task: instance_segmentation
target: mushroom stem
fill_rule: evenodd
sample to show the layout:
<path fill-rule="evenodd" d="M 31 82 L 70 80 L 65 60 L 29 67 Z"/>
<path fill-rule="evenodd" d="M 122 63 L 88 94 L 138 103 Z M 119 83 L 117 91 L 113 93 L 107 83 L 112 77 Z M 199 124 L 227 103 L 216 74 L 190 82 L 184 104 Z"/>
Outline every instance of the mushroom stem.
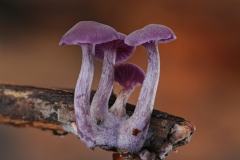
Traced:
<path fill-rule="evenodd" d="M 94 65 L 95 45 L 93 44 L 81 44 L 82 50 L 82 62 L 81 69 L 77 83 L 75 88 L 74 101 L 74 105 L 76 121 L 78 131 L 78 135 L 81 140 L 89 147 L 92 148 L 95 146 L 91 136 L 92 130 L 90 122 L 89 124 L 90 114 L 90 99 L 91 87 L 93 78 L 94 70 Z"/>
<path fill-rule="evenodd" d="M 145 128 L 145 123 L 149 121 L 148 120 L 151 115 L 153 107 L 157 89 L 159 80 L 160 72 L 160 57 L 157 44 L 155 41 L 151 41 L 151 42 L 143 44 L 145 47 L 147 51 L 148 57 L 148 68 L 146 74 L 145 79 L 142 86 L 136 107 L 136 109 L 132 117 L 132 119 L 140 119 L 137 117 L 141 116 L 139 115 L 144 116 L 140 121 L 141 121 L 137 126 L 141 129 Z M 139 124 L 143 124 L 141 125 L 139 126 Z"/>
<path fill-rule="evenodd" d="M 114 67 L 116 56 L 116 51 L 108 50 L 106 50 L 104 54 L 104 58 L 102 72 L 98 88 L 94 97 L 92 101 L 91 107 L 90 111 L 92 120 L 97 124 L 101 119 L 102 121 L 106 120 L 109 115 L 110 115 L 108 111 L 108 101 L 111 94 L 113 88 L 114 76 Z"/>
<path fill-rule="evenodd" d="M 119 147 L 130 151 L 131 152 L 135 153 L 139 151 L 143 145 L 145 141 L 148 128 L 153 107 L 160 74 L 160 59 L 158 50 L 158 46 L 156 41 L 151 41 L 143 44 L 145 47 L 147 51 L 148 55 L 148 68 L 146 74 L 138 100 L 134 113 L 130 118 L 121 124 L 119 137 L 118 144 L 119 142 Z"/>
<path fill-rule="evenodd" d="M 129 97 L 133 91 L 133 89 L 123 88 L 118 95 L 116 100 L 112 107 L 110 108 L 109 112 L 111 113 L 115 116 L 119 118 L 123 118 L 126 114 L 126 103 Z"/>

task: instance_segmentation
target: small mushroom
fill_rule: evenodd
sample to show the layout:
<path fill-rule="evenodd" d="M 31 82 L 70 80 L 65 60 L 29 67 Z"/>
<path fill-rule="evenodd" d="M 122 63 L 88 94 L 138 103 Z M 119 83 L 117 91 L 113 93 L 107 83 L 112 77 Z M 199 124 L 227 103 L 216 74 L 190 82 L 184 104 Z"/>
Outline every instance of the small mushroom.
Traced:
<path fill-rule="evenodd" d="M 109 113 L 108 108 L 108 102 L 112 91 L 114 79 L 114 67 L 115 63 L 123 62 L 124 61 L 128 59 L 132 54 L 135 49 L 135 46 L 130 46 L 125 44 L 124 41 L 126 37 L 127 36 L 121 33 L 117 33 L 119 34 L 119 38 L 115 40 L 100 44 L 96 45 L 96 55 L 95 57 L 100 60 L 103 60 L 103 65 L 102 72 L 98 88 L 94 97 L 93 98 L 90 111 L 92 120 L 99 126 L 101 124 L 103 126 L 105 122 L 109 124 L 104 125 L 110 127 L 109 126 L 111 122 L 114 126 L 115 124 L 112 119 L 113 119 L 112 115 Z M 102 120 L 100 124 L 99 122 L 100 118 Z"/>
<path fill-rule="evenodd" d="M 76 121 L 78 132 L 79 137 L 88 147 L 93 148 L 95 147 L 95 143 L 93 135 L 93 130 L 91 125 L 90 116 L 90 94 L 94 71 L 95 44 L 103 43 L 114 40 L 119 38 L 119 35 L 117 31 L 111 27 L 97 22 L 89 21 L 83 21 L 78 23 L 69 30 L 62 38 L 59 44 L 61 46 L 66 45 L 64 44 L 71 45 L 80 45 L 82 48 L 82 64 L 81 69 L 77 83 L 75 88 L 74 103 Z"/>
<path fill-rule="evenodd" d="M 121 124 L 118 142 L 120 148 L 122 148 L 134 153 L 138 152 L 142 147 L 145 141 L 152 111 L 153 110 L 154 102 L 160 74 L 160 59 L 158 49 L 158 43 L 164 43 L 169 42 L 176 39 L 176 37 L 172 30 L 165 26 L 161 25 L 154 24 L 150 24 L 143 28 L 135 31 L 128 35 L 126 39 L 125 38 L 125 43 L 132 46 L 142 45 L 146 48 L 148 56 L 148 67 L 145 79 L 143 83 L 135 110 L 132 116 Z M 134 130 L 138 130 L 141 132 L 136 135 L 132 134 Z"/>
<path fill-rule="evenodd" d="M 121 64 L 117 66 L 115 66 L 115 69 L 114 80 L 122 86 L 123 88 L 118 95 L 116 100 L 114 104 L 110 109 L 109 111 L 115 116 L 120 118 L 124 118 L 122 117 L 126 116 L 126 108 L 125 110 L 126 103 L 130 95 L 134 90 L 135 87 L 142 84 L 145 77 L 145 75 L 142 69 L 136 65 L 129 63 L 124 63 L 126 64 Z"/>

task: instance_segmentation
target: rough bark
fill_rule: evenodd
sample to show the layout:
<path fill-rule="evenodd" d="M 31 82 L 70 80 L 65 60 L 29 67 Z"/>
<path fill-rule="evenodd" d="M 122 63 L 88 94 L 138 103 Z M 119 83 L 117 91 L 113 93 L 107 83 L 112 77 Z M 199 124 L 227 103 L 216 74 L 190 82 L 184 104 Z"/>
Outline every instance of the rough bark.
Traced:
<path fill-rule="evenodd" d="M 42 129 L 47 130 L 52 130 L 56 134 L 65 134 L 69 131 L 63 126 L 71 126 L 71 122 L 75 122 L 74 111 L 74 103 L 73 105 L 74 94 L 73 89 L 50 89 L 25 86 L 10 85 L 4 84 L 0 84 L 0 124 L 6 124 L 13 125 L 19 127 L 33 127 Z M 162 112 L 154 109 L 151 118 L 150 126 L 149 131 L 149 139 L 145 142 L 144 148 L 148 149 L 149 151 L 159 153 L 161 149 L 166 143 L 169 139 L 169 135 L 171 134 L 171 130 L 175 124 L 184 125 L 189 122 L 184 119 L 164 112 Z M 179 146 L 183 145 L 188 144 L 190 139 L 184 139 L 173 145 L 173 149 Z M 131 104 L 127 104 L 126 107 L 128 115 L 132 115 L 135 108 L 135 106 Z M 132 155 L 126 152 L 117 149 L 112 150 L 121 152 L 123 156 L 133 158 L 137 158 L 137 155 Z M 109 102 L 109 106 L 113 105 L 116 99 L 116 95 L 112 94 Z M 93 96 L 96 92 L 92 90 L 91 97 L 91 102 Z"/>

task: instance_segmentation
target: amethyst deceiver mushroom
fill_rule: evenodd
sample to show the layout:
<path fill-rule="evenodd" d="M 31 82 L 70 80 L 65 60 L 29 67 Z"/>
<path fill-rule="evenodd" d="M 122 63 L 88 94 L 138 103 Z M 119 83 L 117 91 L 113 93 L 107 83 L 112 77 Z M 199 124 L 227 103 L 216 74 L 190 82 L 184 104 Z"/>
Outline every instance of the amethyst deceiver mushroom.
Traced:
<path fill-rule="evenodd" d="M 146 74 L 145 79 L 143 83 L 135 110 L 133 114 L 129 119 L 125 121 L 120 125 L 118 143 L 118 147 L 129 151 L 130 152 L 135 153 L 139 152 L 143 145 L 146 139 L 148 129 L 155 98 L 159 79 L 160 71 L 160 60 L 158 48 L 158 43 L 164 43 L 169 42 L 176 39 L 176 37 L 172 30 L 165 26 L 156 24 L 150 24 L 143 28 L 135 31 L 128 35 L 126 39 L 125 38 L 125 43 L 132 46 L 143 45 L 146 49 L 148 57 L 148 68 Z"/>
<path fill-rule="evenodd" d="M 145 75 L 142 69 L 136 65 L 129 63 L 125 63 L 117 66 L 115 66 L 114 75 L 114 80 L 122 86 L 123 88 L 118 95 L 116 100 L 112 107 L 109 110 L 114 116 L 120 118 L 124 118 L 126 115 L 126 103 L 130 95 L 134 90 L 135 87 L 140 85 L 143 83 L 145 76 Z"/>
<path fill-rule="evenodd" d="M 90 113 L 90 94 L 94 71 L 95 44 L 98 44 L 108 42 L 119 38 L 119 35 L 117 31 L 111 27 L 97 22 L 89 21 L 83 21 L 78 23 L 69 30 L 62 38 L 59 44 L 61 46 L 66 45 L 64 44 L 71 45 L 80 45 L 82 48 L 82 62 L 81 69 L 77 83 L 75 88 L 74 103 L 75 114 L 78 133 L 79 138 L 89 147 L 94 149 L 95 145 L 95 141 L 94 132 L 91 124 Z"/>
<path fill-rule="evenodd" d="M 103 60 L 103 63 L 102 72 L 98 88 L 94 97 L 93 98 L 90 111 L 91 117 L 94 123 L 98 125 L 95 127 L 110 127 L 111 125 L 115 126 L 116 125 L 114 119 L 114 117 L 109 113 L 108 108 L 109 110 L 108 104 L 109 98 L 112 92 L 114 79 L 114 67 L 115 63 L 123 62 L 124 61 L 128 59 L 132 54 L 135 49 L 135 46 L 130 46 L 124 43 L 124 41 L 126 37 L 127 36 L 119 32 L 119 38 L 108 42 L 96 45 L 95 56 L 96 59 Z"/>

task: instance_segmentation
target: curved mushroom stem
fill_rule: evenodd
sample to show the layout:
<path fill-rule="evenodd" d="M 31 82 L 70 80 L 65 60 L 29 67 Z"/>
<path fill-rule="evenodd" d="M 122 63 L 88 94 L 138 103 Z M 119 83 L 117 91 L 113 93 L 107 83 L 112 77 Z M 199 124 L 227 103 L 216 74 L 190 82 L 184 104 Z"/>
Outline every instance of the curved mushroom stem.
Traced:
<path fill-rule="evenodd" d="M 108 101 L 111 94 L 113 88 L 114 76 L 114 67 L 116 56 L 116 51 L 106 50 L 104 54 L 104 58 L 102 72 L 101 77 L 98 88 L 94 97 L 92 101 L 91 108 L 90 107 L 91 118 L 95 124 L 99 125 L 100 124 L 104 123 L 104 121 L 110 116 L 108 109 Z"/>
<path fill-rule="evenodd" d="M 140 94 L 134 113 L 130 118 L 121 124 L 119 133 L 120 132 L 118 141 L 119 145 L 120 148 L 125 149 L 131 152 L 135 153 L 139 151 L 143 145 L 145 141 L 148 128 L 153 107 L 160 74 L 160 57 L 159 55 L 157 42 L 153 41 L 151 41 L 147 43 L 142 44 L 145 46 L 148 54 L 148 67 L 147 71 Z"/>
<path fill-rule="evenodd" d="M 119 118 L 121 118 L 125 117 L 126 113 L 126 103 L 129 97 L 133 91 L 134 89 L 123 88 L 118 95 L 116 100 L 112 107 L 109 110 L 109 112 L 113 114 L 115 116 Z"/>
<path fill-rule="evenodd" d="M 94 70 L 94 61 L 95 49 L 95 45 L 91 44 L 81 44 L 82 50 L 82 62 L 81 69 L 77 83 L 75 88 L 74 101 L 74 105 L 76 121 L 78 131 L 78 135 L 79 137 L 88 147 L 92 148 L 96 147 L 93 141 L 93 133 L 90 122 L 90 99 L 91 87 L 93 78 Z"/>

